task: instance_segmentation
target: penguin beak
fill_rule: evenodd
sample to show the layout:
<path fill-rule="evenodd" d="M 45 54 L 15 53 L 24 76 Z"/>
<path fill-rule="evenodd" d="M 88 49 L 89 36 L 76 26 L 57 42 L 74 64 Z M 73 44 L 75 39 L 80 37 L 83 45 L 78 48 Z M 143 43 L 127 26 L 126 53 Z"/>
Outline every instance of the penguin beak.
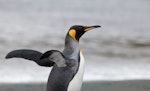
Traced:
<path fill-rule="evenodd" d="M 91 26 L 85 27 L 85 30 L 84 31 L 86 32 L 93 29 L 102 27 L 98 25 L 94 25 L 96 26 Z"/>

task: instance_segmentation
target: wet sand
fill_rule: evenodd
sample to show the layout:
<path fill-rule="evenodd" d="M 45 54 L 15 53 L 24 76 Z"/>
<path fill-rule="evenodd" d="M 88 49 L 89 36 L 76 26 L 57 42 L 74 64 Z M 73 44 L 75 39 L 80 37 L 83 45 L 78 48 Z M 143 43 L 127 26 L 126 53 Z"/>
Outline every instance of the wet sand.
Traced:
<path fill-rule="evenodd" d="M 80 91 L 150 91 L 150 81 L 148 80 L 131 80 L 127 81 L 105 81 L 93 82 L 95 81 L 91 82 L 85 82 L 83 83 L 82 90 Z M 46 84 L 44 83 L 29 83 L 23 84 L 24 83 L 20 84 L 0 84 L 0 91 L 46 91 Z"/>

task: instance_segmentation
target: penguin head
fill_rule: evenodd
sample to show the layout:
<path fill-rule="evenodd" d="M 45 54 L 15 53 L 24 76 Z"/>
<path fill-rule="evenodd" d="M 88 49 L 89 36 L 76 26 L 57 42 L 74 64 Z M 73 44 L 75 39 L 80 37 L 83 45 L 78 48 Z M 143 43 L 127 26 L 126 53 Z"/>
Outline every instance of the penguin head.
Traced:
<path fill-rule="evenodd" d="M 102 27 L 98 25 L 92 26 L 83 26 L 79 25 L 75 25 L 73 26 L 69 29 L 68 34 L 73 40 L 78 41 L 79 41 L 80 37 L 86 32 L 95 28 L 97 28 Z"/>

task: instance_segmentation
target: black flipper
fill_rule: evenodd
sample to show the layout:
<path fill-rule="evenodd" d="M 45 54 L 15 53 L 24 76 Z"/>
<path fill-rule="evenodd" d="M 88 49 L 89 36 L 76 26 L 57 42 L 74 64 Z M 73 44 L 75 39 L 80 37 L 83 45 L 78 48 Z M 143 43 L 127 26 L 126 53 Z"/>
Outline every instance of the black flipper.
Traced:
<path fill-rule="evenodd" d="M 54 65 L 54 62 L 50 61 L 48 58 L 42 59 L 40 59 L 42 55 L 42 53 L 34 50 L 24 49 L 19 49 L 21 50 L 16 50 L 12 51 L 7 54 L 6 59 L 11 58 L 22 58 L 34 61 L 39 65 L 42 66 L 50 67 Z"/>
<path fill-rule="evenodd" d="M 74 70 L 75 74 L 76 73 L 76 69 L 78 66 L 78 61 L 77 61 L 73 59 L 67 59 L 60 51 L 56 50 L 52 50 L 48 51 L 44 53 L 43 54 L 40 59 L 44 59 L 47 58 L 52 61 L 56 63 L 55 64 L 59 67 L 66 67 L 71 69 Z"/>

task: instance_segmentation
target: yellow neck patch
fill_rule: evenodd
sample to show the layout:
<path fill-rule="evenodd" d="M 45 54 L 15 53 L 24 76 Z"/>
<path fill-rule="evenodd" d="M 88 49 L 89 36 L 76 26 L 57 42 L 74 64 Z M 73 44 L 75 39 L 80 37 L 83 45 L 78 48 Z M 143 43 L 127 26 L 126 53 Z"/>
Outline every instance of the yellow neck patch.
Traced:
<path fill-rule="evenodd" d="M 69 31 L 69 35 L 76 41 L 78 40 L 75 38 L 76 34 L 76 30 L 72 29 Z"/>
<path fill-rule="evenodd" d="M 83 52 L 81 48 L 80 49 L 80 54 L 84 55 L 83 54 Z"/>

